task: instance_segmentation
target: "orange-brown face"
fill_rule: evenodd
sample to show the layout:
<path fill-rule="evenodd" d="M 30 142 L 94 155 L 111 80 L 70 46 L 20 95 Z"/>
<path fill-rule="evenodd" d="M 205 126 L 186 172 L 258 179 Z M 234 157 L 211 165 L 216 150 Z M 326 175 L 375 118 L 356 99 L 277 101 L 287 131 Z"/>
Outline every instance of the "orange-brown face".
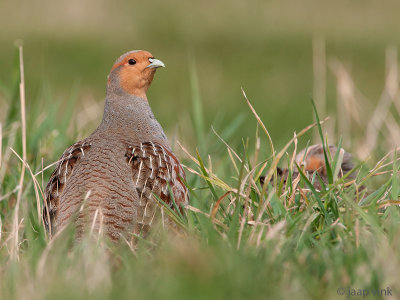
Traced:
<path fill-rule="evenodd" d="M 164 67 L 164 65 L 161 61 L 156 59 L 147 51 L 130 51 L 119 59 L 112 68 L 110 72 L 109 81 L 110 82 L 112 76 L 117 76 L 120 87 L 127 93 L 146 99 L 146 92 L 152 82 L 156 69 L 160 67 Z"/>
<path fill-rule="evenodd" d="M 306 159 L 306 165 L 305 167 L 306 171 L 310 172 L 314 172 L 317 171 L 325 175 L 325 170 L 324 165 L 325 167 L 325 161 L 320 158 L 322 157 L 308 155 Z"/>

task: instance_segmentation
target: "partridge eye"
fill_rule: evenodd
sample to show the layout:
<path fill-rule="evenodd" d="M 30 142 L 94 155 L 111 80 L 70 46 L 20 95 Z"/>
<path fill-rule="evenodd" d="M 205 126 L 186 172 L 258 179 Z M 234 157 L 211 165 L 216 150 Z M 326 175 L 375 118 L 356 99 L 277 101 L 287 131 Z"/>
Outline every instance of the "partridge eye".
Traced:
<path fill-rule="evenodd" d="M 132 65 L 136 64 L 136 61 L 133 59 L 129 59 L 128 62 L 131 66 Z"/>

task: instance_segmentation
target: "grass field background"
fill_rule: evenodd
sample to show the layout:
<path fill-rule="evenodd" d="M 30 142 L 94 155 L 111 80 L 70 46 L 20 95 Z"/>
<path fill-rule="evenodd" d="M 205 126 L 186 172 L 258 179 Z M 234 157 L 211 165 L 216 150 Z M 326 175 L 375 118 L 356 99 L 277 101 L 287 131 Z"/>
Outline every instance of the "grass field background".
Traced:
<path fill-rule="evenodd" d="M 115 59 L 124 52 L 133 49 L 146 49 L 165 62 L 168 68 L 159 73 L 149 93 L 149 98 L 156 115 L 169 133 L 173 133 L 178 125 L 184 139 L 193 144 L 190 122 L 191 92 L 189 79 L 190 59 L 194 60 L 197 68 L 200 94 L 203 100 L 207 128 L 218 120 L 225 125 L 244 110 L 240 87 L 245 89 L 256 108 L 265 120 L 274 140 L 281 145 L 292 136 L 292 132 L 306 126 L 312 119 L 312 111 L 308 101 L 313 90 L 312 41 L 316 36 L 326 40 L 327 59 L 339 58 L 350 71 L 358 88 L 375 104 L 381 92 L 384 75 L 385 50 L 388 45 L 397 45 L 399 41 L 396 29 L 400 28 L 400 22 L 396 15 L 399 4 L 395 1 L 387 1 L 384 6 L 374 1 L 337 1 L 333 3 L 314 1 L 227 1 L 192 3 L 182 3 L 178 1 L 154 1 L 146 2 L 116 1 L 111 4 L 107 1 L 61 1 L 55 2 L 42 0 L 39 5 L 26 1 L 2 1 L 0 5 L 0 42 L 1 84 L 8 87 L 12 82 L 12 68 L 14 56 L 14 40 L 24 39 L 26 64 L 28 105 L 35 103 L 48 92 L 55 101 L 67 102 L 72 97 L 77 97 L 78 103 L 90 100 L 101 103 L 104 97 L 106 77 Z M 335 80 L 328 69 L 327 97 L 332 113 L 335 114 Z M 238 136 L 248 136 L 253 130 L 253 126 L 240 126 Z M 173 116 L 178 105 L 182 111 L 182 117 L 177 120 Z M 87 132 L 91 130 L 100 117 L 96 115 L 97 119 Z M 291 122 L 282 122 L 283 117 Z"/>
<path fill-rule="evenodd" d="M 338 299 L 355 290 L 369 291 L 371 298 L 383 298 L 390 291 L 393 299 L 399 298 L 400 232 L 398 165 L 395 149 L 400 138 L 397 50 L 400 19 L 396 16 L 400 5 L 395 1 L 337 1 L 333 3 L 322 1 L 227 1 L 194 3 L 175 1 L 150 1 L 138 3 L 127 1 L 43 1 L 36 3 L 25 1 L 4 1 L 0 2 L 0 228 L 0 299 L 116 299 L 121 298 L 212 299 Z M 187 170 L 191 201 L 184 215 L 170 216 L 184 229 L 178 236 L 159 230 L 132 250 L 127 244 L 117 248 L 101 240 L 74 245 L 70 230 L 53 242 L 48 241 L 40 219 L 41 194 L 52 168 L 41 173 L 42 168 L 57 160 L 64 149 L 77 140 L 86 136 L 96 127 L 102 116 L 106 77 L 115 59 L 124 52 L 132 49 L 147 49 L 166 63 L 167 68 L 158 71 L 148 94 L 150 105 Z M 271 174 L 277 165 L 288 165 L 294 153 L 311 142 L 322 142 L 315 127 L 291 142 L 294 132 L 300 133 L 315 120 L 310 97 L 315 99 L 322 121 L 323 139 L 341 144 L 354 155 L 356 180 L 347 184 L 335 175 L 324 191 L 316 191 L 304 176 L 296 188 L 294 179 L 288 185 L 270 184 L 264 193 L 258 179 L 260 174 Z M 19 46 L 23 40 L 26 101 L 26 126 L 21 122 Z M 23 169 L 19 157 L 23 152 L 23 127 L 26 131 L 26 167 L 22 190 L 18 189 Z M 330 161 L 333 171 L 340 160 L 333 152 Z M 263 125 L 272 137 L 272 148 Z"/>

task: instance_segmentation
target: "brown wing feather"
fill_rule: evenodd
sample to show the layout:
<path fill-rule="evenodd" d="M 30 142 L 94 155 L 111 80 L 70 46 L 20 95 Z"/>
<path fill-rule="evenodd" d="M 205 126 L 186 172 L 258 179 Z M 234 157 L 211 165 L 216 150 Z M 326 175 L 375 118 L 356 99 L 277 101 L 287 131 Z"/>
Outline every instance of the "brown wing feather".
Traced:
<path fill-rule="evenodd" d="M 86 142 L 81 141 L 74 144 L 64 151 L 55 169 L 50 178 L 45 190 L 45 199 L 43 211 L 43 218 L 46 228 L 50 235 L 54 235 L 55 229 L 54 219 L 57 213 L 57 208 L 59 204 L 59 196 L 62 192 L 65 184 L 68 179 L 71 175 L 75 166 L 79 160 L 91 146 L 91 144 Z"/>
<path fill-rule="evenodd" d="M 146 142 L 137 145 L 128 147 L 126 155 L 128 162 L 132 167 L 132 177 L 138 193 L 141 199 L 150 199 L 153 193 L 158 196 L 167 204 L 172 208 L 174 207 L 169 190 L 168 184 L 172 192 L 175 202 L 179 208 L 188 203 L 188 192 L 183 180 L 185 180 L 185 173 L 179 161 L 174 154 L 160 144 L 150 142 Z"/>

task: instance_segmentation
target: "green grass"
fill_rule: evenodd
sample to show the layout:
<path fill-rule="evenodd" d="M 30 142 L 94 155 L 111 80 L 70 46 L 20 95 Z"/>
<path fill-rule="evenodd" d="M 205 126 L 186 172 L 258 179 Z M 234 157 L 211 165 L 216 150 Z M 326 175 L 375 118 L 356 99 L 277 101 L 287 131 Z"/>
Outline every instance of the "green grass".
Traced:
<path fill-rule="evenodd" d="M 14 82 L 4 92 L 8 105 L 2 125 L 2 150 L 0 174 L 0 195 L 9 195 L 0 201 L 0 299 L 124 299 L 293 299 L 338 299 L 338 288 L 366 289 L 373 290 L 391 288 L 395 299 L 400 293 L 398 279 L 400 275 L 400 228 L 399 191 L 397 154 L 385 156 L 379 164 L 376 152 L 366 163 L 361 161 L 356 169 L 357 179 L 345 187 L 344 180 L 336 177 L 339 155 L 331 154 L 329 183 L 323 191 L 315 190 L 309 178 L 302 174 L 296 189 L 294 179 L 289 179 L 285 186 L 278 182 L 261 186 L 258 179 L 261 174 L 274 175 L 276 166 L 291 160 L 296 144 L 308 142 L 306 134 L 313 126 L 298 132 L 297 136 L 279 148 L 268 137 L 268 129 L 251 105 L 251 100 L 242 99 L 242 109 L 247 111 L 252 120 L 238 116 L 228 124 L 217 126 L 215 132 L 205 126 L 205 114 L 196 77 L 196 70 L 193 63 L 191 77 L 193 130 L 199 146 L 174 146 L 186 167 L 187 179 L 191 200 L 183 215 L 176 214 L 172 216 L 184 229 L 176 234 L 159 229 L 133 249 L 124 243 L 118 247 L 100 239 L 96 242 L 87 239 L 78 244 L 73 242 L 73 231 L 67 230 L 57 239 L 48 242 L 39 214 L 43 195 L 35 195 L 35 187 L 43 189 L 52 168 L 47 169 L 42 179 L 42 158 L 45 166 L 56 160 L 65 148 L 82 135 L 82 129 L 71 126 L 77 118 L 73 107 L 77 97 L 71 91 L 71 100 L 63 104 L 43 87 L 43 95 L 27 106 L 26 121 L 27 139 L 26 162 L 36 176 L 37 186 L 27 170 L 25 174 L 19 206 L 16 188 L 21 177 L 21 162 L 10 148 L 22 157 L 21 112 L 18 90 L 19 76 L 15 76 Z M 241 139 L 236 130 L 245 123 L 255 124 L 253 136 Z M 382 153 L 390 152 L 391 148 L 382 142 L 377 148 Z M 325 129 L 318 124 L 320 139 L 325 140 Z M 233 139 L 235 145 L 231 147 L 223 142 L 226 137 Z M 18 75 L 18 63 L 13 67 Z M 379 136 L 381 142 L 388 138 Z"/>

